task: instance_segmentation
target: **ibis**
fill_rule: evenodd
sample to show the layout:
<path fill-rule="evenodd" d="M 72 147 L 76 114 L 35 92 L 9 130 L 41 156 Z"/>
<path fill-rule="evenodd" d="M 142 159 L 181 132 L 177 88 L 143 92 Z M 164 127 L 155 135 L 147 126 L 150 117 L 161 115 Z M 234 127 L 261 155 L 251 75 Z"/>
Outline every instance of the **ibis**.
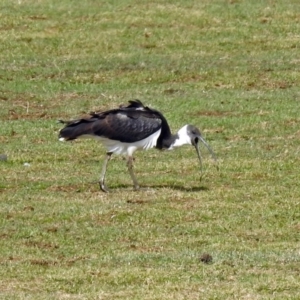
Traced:
<path fill-rule="evenodd" d="M 133 170 L 133 155 L 136 150 L 147 150 L 151 148 L 171 150 L 177 147 L 187 144 L 195 147 L 200 164 L 202 175 L 202 162 L 199 147 L 199 142 L 203 143 L 216 161 L 215 154 L 202 136 L 198 128 L 192 125 L 184 125 L 176 134 L 172 134 L 170 128 L 166 119 L 161 112 L 143 105 L 140 100 L 131 100 L 127 106 L 121 106 L 118 108 L 100 112 L 93 112 L 86 118 L 68 121 L 59 120 L 66 126 L 59 131 L 59 141 L 70 141 L 79 138 L 89 137 L 97 139 L 106 147 L 107 153 L 106 157 L 104 161 L 100 177 L 99 184 L 102 191 L 109 192 L 105 182 L 105 177 L 108 164 L 111 158 L 112 154 L 125 155 L 127 158 L 127 165 L 129 173 L 133 182 L 134 189 L 139 190 L 139 185 Z"/>

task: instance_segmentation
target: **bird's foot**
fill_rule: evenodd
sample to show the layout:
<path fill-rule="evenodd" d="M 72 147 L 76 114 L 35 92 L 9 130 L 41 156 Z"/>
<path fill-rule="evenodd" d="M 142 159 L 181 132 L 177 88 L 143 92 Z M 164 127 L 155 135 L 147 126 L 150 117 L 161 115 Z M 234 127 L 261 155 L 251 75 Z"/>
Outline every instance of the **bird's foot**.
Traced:
<path fill-rule="evenodd" d="M 139 191 L 141 189 L 139 185 L 134 185 L 134 191 Z"/>
<path fill-rule="evenodd" d="M 109 191 L 107 187 L 106 186 L 103 181 L 100 181 L 99 184 L 100 188 L 103 192 L 108 193 Z"/>
<path fill-rule="evenodd" d="M 150 187 L 146 187 L 134 186 L 134 191 L 135 191 L 150 192 L 155 190 Z"/>

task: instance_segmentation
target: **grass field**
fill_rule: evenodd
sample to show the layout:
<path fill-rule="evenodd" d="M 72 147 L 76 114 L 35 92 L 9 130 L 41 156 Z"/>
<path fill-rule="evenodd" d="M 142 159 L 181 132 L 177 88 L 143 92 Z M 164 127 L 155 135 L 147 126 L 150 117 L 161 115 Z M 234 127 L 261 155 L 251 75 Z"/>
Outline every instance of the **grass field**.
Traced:
<path fill-rule="evenodd" d="M 0 15 L 0 154 L 7 154 L 7 160 L 0 161 L 0 299 L 269 299 L 300 299 L 300 193 L 299 184 L 300 116 L 300 42 L 300 4 L 298 0 L 258 0 L 146 1 L 2 0 Z M 107 181 L 112 193 L 101 193 L 97 182 L 106 150 L 94 140 L 81 140 L 70 143 L 58 143 L 57 135 L 61 126 L 56 120 L 76 118 L 91 111 L 113 108 L 136 98 L 164 113 L 173 131 L 188 123 L 198 126 L 218 157 L 220 170 L 216 169 L 207 151 L 203 148 L 205 175 L 200 183 L 199 163 L 194 149 L 188 146 L 169 152 L 150 151 L 136 153 L 135 170 L 140 184 L 147 189 L 135 192 L 123 158 L 115 156 L 109 165 Z"/>

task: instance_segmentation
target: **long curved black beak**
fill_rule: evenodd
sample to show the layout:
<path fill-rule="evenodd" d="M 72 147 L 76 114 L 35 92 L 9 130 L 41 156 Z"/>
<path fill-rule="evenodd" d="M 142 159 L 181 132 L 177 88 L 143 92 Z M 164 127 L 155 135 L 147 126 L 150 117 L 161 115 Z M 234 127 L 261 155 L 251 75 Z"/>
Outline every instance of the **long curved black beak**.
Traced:
<path fill-rule="evenodd" d="M 217 158 L 215 154 L 203 137 L 199 135 L 199 136 L 196 137 L 194 141 L 194 145 L 200 162 L 201 178 L 202 180 L 203 172 L 203 168 L 201 154 L 199 146 L 199 141 L 201 141 L 205 146 L 208 150 L 212 156 L 215 162 L 217 162 Z"/>

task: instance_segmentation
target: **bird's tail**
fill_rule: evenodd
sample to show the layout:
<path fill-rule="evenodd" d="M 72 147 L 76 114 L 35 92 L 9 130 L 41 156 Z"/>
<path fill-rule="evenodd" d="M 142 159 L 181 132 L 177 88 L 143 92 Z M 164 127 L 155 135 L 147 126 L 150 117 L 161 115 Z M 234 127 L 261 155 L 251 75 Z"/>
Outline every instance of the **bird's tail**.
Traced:
<path fill-rule="evenodd" d="M 66 124 L 64 128 L 60 130 L 59 135 L 59 139 L 60 141 L 64 141 L 73 140 L 85 135 L 90 135 L 93 133 L 92 128 L 93 124 L 93 120 L 89 119 L 79 119 L 81 120 L 67 121 L 59 120 L 60 123 Z"/>

